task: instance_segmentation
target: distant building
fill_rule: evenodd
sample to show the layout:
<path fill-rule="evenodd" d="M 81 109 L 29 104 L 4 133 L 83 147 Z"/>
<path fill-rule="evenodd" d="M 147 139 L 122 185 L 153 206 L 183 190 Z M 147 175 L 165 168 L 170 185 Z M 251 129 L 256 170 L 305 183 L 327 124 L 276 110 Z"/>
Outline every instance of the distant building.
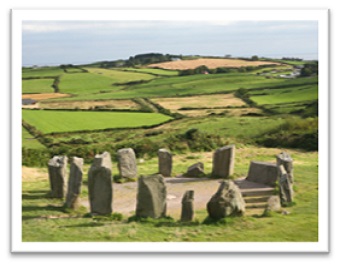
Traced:
<path fill-rule="evenodd" d="M 33 99 L 28 98 L 26 99 L 22 99 L 22 105 L 32 105 L 37 103 L 37 101 Z"/>

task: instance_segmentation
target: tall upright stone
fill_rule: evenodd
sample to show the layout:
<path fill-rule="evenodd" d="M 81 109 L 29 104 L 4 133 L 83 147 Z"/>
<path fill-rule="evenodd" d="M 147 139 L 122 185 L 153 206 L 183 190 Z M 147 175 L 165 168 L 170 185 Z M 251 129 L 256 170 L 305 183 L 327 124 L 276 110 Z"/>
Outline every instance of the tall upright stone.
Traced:
<path fill-rule="evenodd" d="M 212 176 L 218 178 L 226 178 L 233 174 L 234 172 L 234 167 L 235 149 L 235 145 L 229 145 L 218 149 L 214 152 L 213 157 L 213 163 Z"/>
<path fill-rule="evenodd" d="M 280 197 L 281 203 L 289 203 L 293 202 L 294 193 L 293 190 L 293 186 L 285 169 L 283 165 L 280 165 L 278 168 L 279 178 L 278 176 L 278 181 Z"/>
<path fill-rule="evenodd" d="M 64 198 L 66 189 L 66 184 L 65 184 L 67 169 L 67 164 L 68 158 L 65 156 L 54 156 L 53 158 L 49 160 L 48 165 L 48 170 L 50 185 L 50 197 L 55 198 Z"/>
<path fill-rule="evenodd" d="M 131 148 L 124 148 L 119 150 L 118 150 L 117 154 L 118 158 L 118 167 L 121 179 L 122 178 L 133 178 L 137 177 L 137 169 L 136 158 L 134 150 Z"/>
<path fill-rule="evenodd" d="M 232 180 L 227 180 L 222 182 L 218 190 L 212 197 L 207 204 L 207 210 L 210 217 L 214 219 L 219 219 L 224 218 L 228 216 L 240 216 L 244 214 L 246 205 L 242 196 L 240 190 Z"/>
<path fill-rule="evenodd" d="M 163 175 L 165 177 L 171 177 L 172 169 L 172 156 L 171 152 L 165 149 L 159 149 L 158 152 L 158 164 L 159 174 Z"/>
<path fill-rule="evenodd" d="M 194 207 L 193 203 L 194 199 L 194 191 L 192 190 L 187 190 L 183 196 L 182 201 L 181 222 L 190 222 L 193 220 L 194 214 Z"/>
<path fill-rule="evenodd" d="M 293 166 L 293 160 L 289 154 L 285 152 L 281 152 L 280 154 L 276 155 L 277 165 L 278 166 L 283 165 L 287 173 L 289 179 L 291 183 L 294 183 Z"/>
<path fill-rule="evenodd" d="M 111 157 L 108 152 L 103 152 L 105 153 L 96 155 L 90 168 L 88 172 L 88 188 L 90 205 L 90 209 L 92 214 L 106 215 L 112 213 L 112 201 L 113 197 L 112 178 L 112 168 Z"/>
<path fill-rule="evenodd" d="M 154 174 L 156 175 L 144 176 L 139 177 L 138 182 L 137 204 L 136 209 L 136 217 L 143 217 L 158 218 L 166 216 L 166 200 L 167 192 L 165 182 L 163 176 L 159 174 Z"/>
<path fill-rule="evenodd" d="M 66 197 L 65 207 L 73 209 L 79 207 L 79 197 L 81 193 L 82 180 L 83 174 L 83 158 L 74 157 L 71 159 L 70 166 L 70 170 L 68 183 L 68 187 Z"/>

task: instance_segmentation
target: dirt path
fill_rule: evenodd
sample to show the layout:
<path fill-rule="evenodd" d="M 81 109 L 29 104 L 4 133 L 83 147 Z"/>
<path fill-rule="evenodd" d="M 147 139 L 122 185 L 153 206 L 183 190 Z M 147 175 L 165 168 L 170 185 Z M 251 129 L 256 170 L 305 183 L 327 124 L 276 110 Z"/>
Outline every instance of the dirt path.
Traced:
<path fill-rule="evenodd" d="M 194 190 L 194 206 L 195 210 L 201 210 L 206 208 L 206 204 L 217 190 L 221 180 L 211 180 L 200 178 L 166 178 L 167 196 L 167 215 L 179 220 L 181 211 L 181 202 L 183 194 L 188 190 Z M 136 204 L 137 186 L 137 182 L 130 182 L 132 183 L 116 184 L 113 185 L 114 190 L 113 207 L 114 212 L 116 212 L 131 216 L 135 213 Z M 84 199 L 81 203 L 85 206 L 89 206 L 88 200 Z"/>

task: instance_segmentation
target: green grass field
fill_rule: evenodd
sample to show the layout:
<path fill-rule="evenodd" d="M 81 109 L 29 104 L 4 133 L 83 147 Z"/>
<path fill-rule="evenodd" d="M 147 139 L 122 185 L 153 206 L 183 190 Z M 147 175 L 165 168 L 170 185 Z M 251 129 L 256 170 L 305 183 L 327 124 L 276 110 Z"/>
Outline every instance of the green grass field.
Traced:
<path fill-rule="evenodd" d="M 23 127 L 22 128 L 22 147 L 30 149 L 43 149 L 46 147 L 43 145 L 38 141 Z"/>
<path fill-rule="evenodd" d="M 69 132 L 87 130 L 94 130 L 118 128 L 129 128 L 156 125 L 165 122 L 171 119 L 171 118 L 162 114 L 155 113 L 119 112 L 70 111 L 55 111 L 33 110 L 22 110 L 23 120 L 30 124 L 35 126 L 38 130 L 44 133 L 61 132 Z"/>
<path fill-rule="evenodd" d="M 270 89 L 260 91 L 256 91 L 256 94 L 267 94 L 265 95 L 252 96 L 251 99 L 259 105 L 276 104 L 280 104 L 296 102 L 301 102 L 314 100 L 318 100 L 318 84 L 313 84 L 311 85 L 299 86 L 282 89 L 274 89 L 270 90 Z"/>
<path fill-rule="evenodd" d="M 46 67 L 42 68 L 23 68 L 22 75 L 23 78 L 34 77 L 56 77 L 64 73 L 64 72 L 61 68 L 57 67 Z"/>
<path fill-rule="evenodd" d="M 28 93 L 53 93 L 54 91 L 54 89 L 52 87 L 53 81 L 55 80 L 51 79 L 31 79 L 27 80 L 22 80 L 22 92 L 23 94 Z"/>

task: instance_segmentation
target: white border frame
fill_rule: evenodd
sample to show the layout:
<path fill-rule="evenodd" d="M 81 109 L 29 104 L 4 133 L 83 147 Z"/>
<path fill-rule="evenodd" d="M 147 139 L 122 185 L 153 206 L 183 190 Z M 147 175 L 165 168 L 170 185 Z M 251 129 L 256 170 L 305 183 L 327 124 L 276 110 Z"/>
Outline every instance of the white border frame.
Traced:
<path fill-rule="evenodd" d="M 11 252 L 18 252 L 259 252 L 263 253 L 274 252 L 290 252 L 294 253 L 301 252 L 329 252 L 329 131 L 329 33 L 328 25 L 329 13 L 327 9 L 320 10 L 12 10 L 12 64 L 11 113 L 12 117 L 11 128 L 12 139 L 11 170 Z M 22 186 L 21 182 L 21 89 L 22 43 L 22 21 L 27 20 L 200 20 L 223 20 L 234 20 L 317 20 L 319 24 L 318 37 L 319 81 L 319 194 L 318 220 L 319 224 L 318 242 L 175 242 L 22 242 L 21 199 Z"/>

